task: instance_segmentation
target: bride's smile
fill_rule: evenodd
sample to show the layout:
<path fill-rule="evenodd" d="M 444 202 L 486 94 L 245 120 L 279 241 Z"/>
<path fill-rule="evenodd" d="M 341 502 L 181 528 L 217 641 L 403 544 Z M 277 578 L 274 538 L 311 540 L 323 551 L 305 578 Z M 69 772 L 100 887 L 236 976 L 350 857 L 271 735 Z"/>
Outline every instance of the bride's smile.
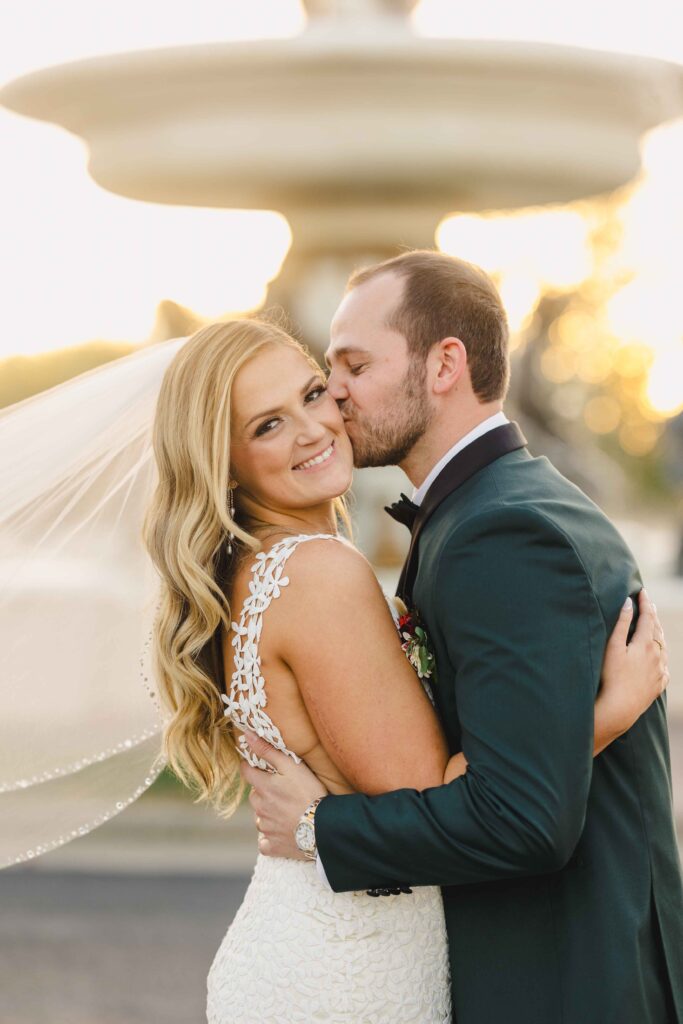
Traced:
<path fill-rule="evenodd" d="M 317 469 L 319 467 L 325 468 L 325 466 L 335 454 L 335 443 L 333 440 L 328 447 L 322 452 L 316 456 L 301 463 L 293 467 L 295 471 L 308 471 Z"/>

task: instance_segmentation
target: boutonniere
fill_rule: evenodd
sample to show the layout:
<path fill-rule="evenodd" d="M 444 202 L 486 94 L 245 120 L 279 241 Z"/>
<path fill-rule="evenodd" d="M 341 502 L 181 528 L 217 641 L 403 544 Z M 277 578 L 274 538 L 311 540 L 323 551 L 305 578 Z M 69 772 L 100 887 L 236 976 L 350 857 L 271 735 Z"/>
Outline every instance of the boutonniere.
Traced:
<path fill-rule="evenodd" d="M 420 622 L 416 612 L 411 612 L 399 598 L 395 598 L 394 602 L 398 613 L 398 628 L 403 650 L 420 679 L 429 679 L 434 671 L 435 660 L 427 634 Z"/>

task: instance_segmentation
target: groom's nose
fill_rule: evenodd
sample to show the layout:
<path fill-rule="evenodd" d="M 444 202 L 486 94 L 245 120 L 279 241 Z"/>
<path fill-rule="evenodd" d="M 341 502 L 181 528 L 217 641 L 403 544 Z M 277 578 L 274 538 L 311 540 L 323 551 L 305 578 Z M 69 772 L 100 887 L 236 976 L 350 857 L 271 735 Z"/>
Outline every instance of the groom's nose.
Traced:
<path fill-rule="evenodd" d="M 331 370 L 327 380 L 327 386 L 328 392 L 340 406 L 348 397 L 349 393 L 342 374 L 334 370 Z"/>

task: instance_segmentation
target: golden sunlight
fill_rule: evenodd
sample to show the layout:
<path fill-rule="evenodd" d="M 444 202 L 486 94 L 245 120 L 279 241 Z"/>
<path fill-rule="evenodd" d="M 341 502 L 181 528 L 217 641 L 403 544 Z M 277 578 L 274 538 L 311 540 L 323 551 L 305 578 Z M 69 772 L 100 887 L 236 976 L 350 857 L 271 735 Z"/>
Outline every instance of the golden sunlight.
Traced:
<path fill-rule="evenodd" d="M 497 282 L 510 317 L 513 348 L 524 344 L 543 296 L 565 297 L 564 307 L 548 327 L 548 343 L 540 357 L 540 369 L 547 380 L 557 385 L 579 380 L 587 390 L 582 419 L 595 434 L 617 432 L 620 444 L 628 453 L 642 455 L 654 447 L 664 420 L 683 411 L 683 309 L 680 303 L 680 266 L 673 256 L 677 251 L 683 225 L 683 202 L 679 186 L 683 156 L 683 121 L 657 128 L 643 143 L 643 172 L 638 182 L 617 196 L 576 203 L 568 207 L 448 216 L 440 225 L 436 235 L 439 248 L 484 266 Z M 630 407 L 634 418 L 625 422 L 622 412 Z M 591 388 L 606 392 L 590 396 Z"/>
<path fill-rule="evenodd" d="M 557 208 L 535 209 L 513 212 L 452 215 L 445 218 L 437 228 L 436 241 L 442 250 L 480 265 L 496 278 L 507 309 L 512 331 L 517 335 L 527 324 L 544 290 L 567 290 L 578 287 L 590 274 L 592 269 L 589 242 L 590 224 L 577 210 Z"/>
<path fill-rule="evenodd" d="M 0 197 L 0 264 L 5 283 L 0 357 L 49 351 L 95 339 L 144 341 L 152 331 L 157 305 L 166 298 L 188 307 L 202 317 L 216 317 L 260 307 L 270 280 L 277 276 L 292 239 L 288 224 L 279 213 L 171 207 L 133 201 L 104 192 L 88 176 L 82 143 L 60 129 L 0 110 L 3 163 Z M 200 0 L 190 6 L 176 1 L 164 4 L 162 18 L 157 5 L 128 0 L 94 5 L 87 0 L 63 0 L 57 5 L 46 5 L 40 0 L 24 0 L 5 5 L 0 13 L 0 33 L 5 43 L 0 60 L 0 80 L 5 81 L 39 67 L 103 53 L 240 38 L 294 35 L 306 22 L 299 0 L 252 0 L 248 3 L 226 4 Z"/>

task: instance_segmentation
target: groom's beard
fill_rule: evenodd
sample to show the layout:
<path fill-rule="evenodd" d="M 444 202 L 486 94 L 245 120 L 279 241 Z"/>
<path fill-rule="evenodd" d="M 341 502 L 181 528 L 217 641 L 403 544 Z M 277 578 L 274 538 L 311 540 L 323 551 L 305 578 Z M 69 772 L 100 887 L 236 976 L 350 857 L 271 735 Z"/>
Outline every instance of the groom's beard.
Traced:
<path fill-rule="evenodd" d="M 401 463 L 424 434 L 431 422 L 433 414 L 426 395 L 426 364 L 416 360 L 409 368 L 398 388 L 390 409 L 373 417 L 360 413 L 348 402 L 342 404 L 342 415 L 353 423 L 352 431 L 349 435 L 353 451 L 355 467 L 360 468 L 394 465 Z"/>

